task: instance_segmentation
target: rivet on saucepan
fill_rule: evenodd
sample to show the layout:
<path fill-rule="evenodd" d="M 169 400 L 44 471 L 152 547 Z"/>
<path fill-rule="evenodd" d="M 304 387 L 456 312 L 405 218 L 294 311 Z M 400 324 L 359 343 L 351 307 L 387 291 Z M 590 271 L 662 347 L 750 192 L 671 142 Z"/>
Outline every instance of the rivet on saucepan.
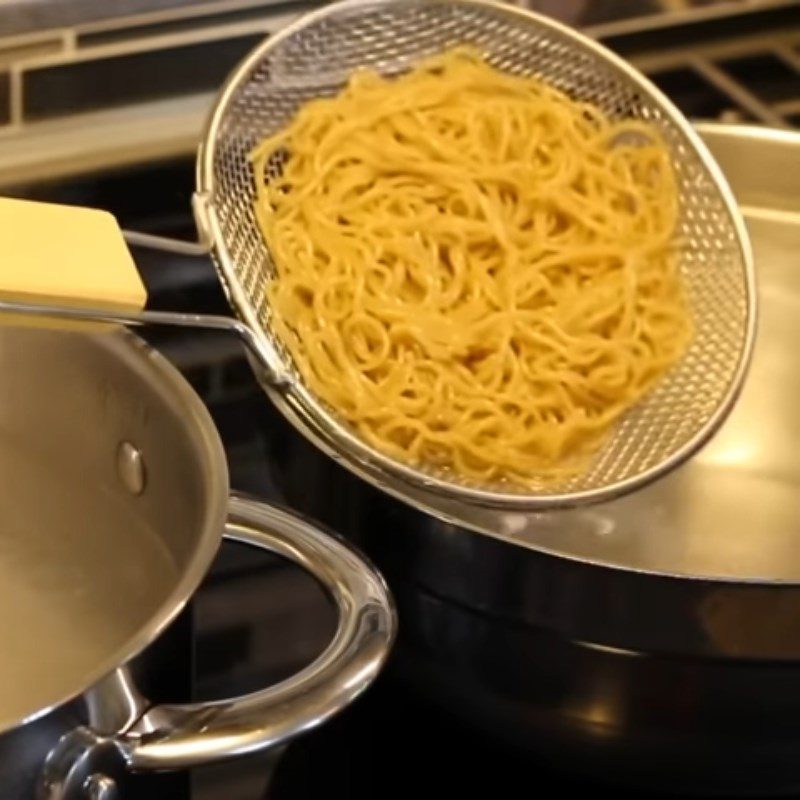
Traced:
<path fill-rule="evenodd" d="M 87 778 L 84 784 L 85 793 L 89 800 L 117 800 L 119 797 L 116 784 L 111 778 L 102 775 L 94 774 Z"/>
<path fill-rule="evenodd" d="M 145 487 L 146 479 L 145 465 L 141 451 L 128 441 L 122 441 L 118 449 L 117 456 L 117 469 L 118 475 L 123 485 L 131 494 L 138 495 L 142 493 Z"/>

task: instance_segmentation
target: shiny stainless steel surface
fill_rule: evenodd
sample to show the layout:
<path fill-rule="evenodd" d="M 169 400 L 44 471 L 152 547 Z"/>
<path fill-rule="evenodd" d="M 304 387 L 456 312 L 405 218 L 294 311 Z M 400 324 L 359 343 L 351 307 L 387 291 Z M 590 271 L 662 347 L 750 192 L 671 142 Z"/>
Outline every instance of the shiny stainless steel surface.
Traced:
<path fill-rule="evenodd" d="M 287 381 L 287 376 L 280 371 L 272 348 L 264 343 L 250 327 L 237 319 L 225 316 L 157 311 L 125 312 L 37 303 L 25 303 L 0 300 L 0 313 L 33 317 L 42 317 L 55 320 L 120 324 L 132 327 L 149 326 L 166 326 L 224 331 L 235 334 L 247 349 L 256 375 L 263 384 L 278 387 Z M 148 237 L 150 247 L 165 249 L 152 242 L 162 237 Z"/>
<path fill-rule="evenodd" d="M 227 500 L 227 469 L 218 436 L 202 403 L 169 364 L 132 336 L 118 332 L 93 335 L 0 326 L 0 366 L 5 376 L 0 396 L 0 501 L 5 512 L 0 547 L 0 633 L 4 652 L 0 664 L 0 733 L 75 696 L 151 643 L 180 610 L 205 573 L 220 541 Z M 120 480 L 116 467 L 118 448 L 129 441 L 145 455 L 149 479 L 141 494 L 132 494 Z"/>
<path fill-rule="evenodd" d="M 119 796 L 115 781 L 105 776 L 92 775 L 87 779 L 86 790 L 87 800 L 118 800 Z"/>
<path fill-rule="evenodd" d="M 800 581 L 800 449 L 800 414 L 794 401 L 795 390 L 800 391 L 800 361 L 796 357 L 796 341 L 800 341 L 800 271 L 795 267 L 800 244 L 800 134 L 756 128 L 704 125 L 697 127 L 719 161 L 745 211 L 754 247 L 762 314 L 751 372 L 737 407 L 719 433 L 698 456 L 671 475 L 627 497 L 588 508 L 541 514 L 503 513 L 443 500 L 431 492 L 416 491 L 411 497 L 417 506 L 443 519 L 519 545 L 587 562 L 664 574 L 755 581 Z"/>
<path fill-rule="evenodd" d="M 141 451 L 134 445 L 127 441 L 121 443 L 117 451 L 117 472 L 121 482 L 130 493 L 136 495 L 141 494 L 145 488 L 146 476 L 146 468 Z"/>
<path fill-rule="evenodd" d="M 5 512 L 0 544 L 0 774 L 13 776 L 13 796 L 30 796 L 35 775 L 28 764 L 19 775 L 6 753 L 50 751 L 38 795 L 53 800 L 103 798 L 128 780 L 128 770 L 178 769 L 267 748 L 324 722 L 362 692 L 374 680 L 392 644 L 395 625 L 393 605 L 381 577 L 350 548 L 289 513 L 228 495 L 227 469 L 220 440 L 204 405 L 171 365 L 131 333 L 110 327 L 94 332 L 4 326 L 0 328 L 0 364 L 6 377 L 0 396 L 0 494 Z M 339 624 L 332 643 L 316 661 L 282 684 L 246 696 L 215 703 L 153 706 L 141 692 L 129 663 L 160 647 L 164 632 L 199 583 L 219 545 L 224 527 L 227 537 L 277 553 L 302 565 L 325 586 L 339 609 Z M 36 755 L 35 767 L 43 768 L 43 755 Z"/>
<path fill-rule="evenodd" d="M 148 702 L 141 693 L 137 686 L 129 666 L 125 665 L 119 667 L 90 688 L 84 695 L 87 711 L 87 725 L 95 735 L 110 736 L 119 731 L 126 730 L 138 720 L 148 707 Z"/>
<path fill-rule="evenodd" d="M 299 564 L 317 578 L 335 602 L 340 615 L 337 630 L 329 646 L 312 664 L 282 683 L 243 697 L 189 705 L 158 706 L 150 709 L 116 740 L 129 765 L 136 770 L 182 769 L 271 747 L 317 726 L 349 704 L 374 680 L 384 663 L 394 637 L 395 625 L 393 605 L 381 576 L 369 570 L 360 557 L 347 546 L 294 514 L 246 499 L 232 497 L 225 537 L 273 552 Z"/>
<path fill-rule="evenodd" d="M 648 80 L 604 47 L 559 23 L 532 13 L 480 0 L 457 0 L 369 2 L 346 0 L 313 12 L 269 39 L 241 64 L 222 91 L 208 125 L 199 156 L 196 208 L 202 210 L 199 227 L 207 232 L 223 283 L 238 314 L 278 359 L 269 364 L 274 374 L 290 376 L 279 389 L 265 387 L 288 419 L 321 448 L 366 479 L 401 498 L 420 493 L 493 508 L 543 510 L 595 502 L 631 492 L 678 465 L 703 445 L 728 414 L 740 389 L 749 360 L 755 325 L 755 294 L 748 236 L 724 178 L 686 120 Z M 506 69 L 541 76 L 545 81 L 603 109 L 608 115 L 647 119 L 658 127 L 673 155 L 682 209 L 680 232 L 687 242 L 681 265 L 695 324 L 695 337 L 685 357 L 641 403 L 621 420 L 586 472 L 558 486 L 526 494 L 507 487 L 468 485 L 447 474 L 432 474 L 395 460 L 369 446 L 305 388 L 290 358 L 271 330 L 271 313 L 265 289 L 274 267 L 253 213 L 256 177 L 246 156 L 259 140 L 281 128 L 305 101 L 337 90 L 356 66 L 371 66 L 387 74 L 404 69 L 414 60 L 456 44 L 472 43 Z"/>
<path fill-rule="evenodd" d="M 636 786 L 637 792 L 732 797 L 797 796 L 800 785 L 800 512 L 800 459 L 797 455 L 800 318 L 798 312 L 799 136 L 765 130 L 705 127 L 699 130 L 718 157 L 747 213 L 755 241 L 763 312 L 752 372 L 739 406 L 718 436 L 696 460 L 627 501 L 564 514 L 518 516 L 518 530 L 498 515 L 481 519 L 486 535 L 474 535 L 450 508 L 422 514 L 335 466 L 295 434 L 275 446 L 280 487 L 291 501 L 350 534 L 385 573 L 397 601 L 401 623 L 391 679 L 492 741 L 512 743 L 515 750 L 559 765 L 571 775 Z"/>
<path fill-rule="evenodd" d="M 293 514 L 243 497 L 231 497 L 224 537 L 278 554 L 308 570 L 332 596 L 339 613 L 338 627 L 330 644 L 314 662 L 280 684 L 244 696 L 203 703 L 150 706 L 137 689 L 129 671 L 123 666 L 92 688 L 86 695 L 90 713 L 87 727 L 68 732 L 49 755 L 37 793 L 42 800 L 92 800 L 100 790 L 111 792 L 127 770 L 168 770 L 183 769 L 248 754 L 280 744 L 319 725 L 348 705 L 372 683 L 383 665 L 393 641 L 396 625 L 393 605 L 384 581 L 348 546 Z"/>

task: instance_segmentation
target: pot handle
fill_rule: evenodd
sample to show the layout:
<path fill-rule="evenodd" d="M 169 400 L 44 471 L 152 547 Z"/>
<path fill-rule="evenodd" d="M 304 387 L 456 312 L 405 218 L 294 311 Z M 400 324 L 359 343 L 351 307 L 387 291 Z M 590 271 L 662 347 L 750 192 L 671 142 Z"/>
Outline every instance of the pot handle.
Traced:
<path fill-rule="evenodd" d="M 271 551 L 298 564 L 317 578 L 333 598 L 339 610 L 338 628 L 330 644 L 314 662 L 282 683 L 250 694 L 221 701 L 151 707 L 131 727 L 114 738 L 131 768 L 138 770 L 160 770 L 183 769 L 259 751 L 284 742 L 301 733 L 314 728 L 345 707 L 374 680 L 387 656 L 395 634 L 396 620 L 393 604 L 382 577 L 346 544 L 322 532 L 295 514 L 239 496 L 231 497 L 225 538 Z"/>

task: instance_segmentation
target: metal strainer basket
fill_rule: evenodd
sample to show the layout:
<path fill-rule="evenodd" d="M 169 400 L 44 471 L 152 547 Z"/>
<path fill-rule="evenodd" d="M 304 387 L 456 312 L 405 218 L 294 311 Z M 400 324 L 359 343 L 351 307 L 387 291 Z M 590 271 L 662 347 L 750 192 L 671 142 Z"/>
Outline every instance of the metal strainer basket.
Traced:
<path fill-rule="evenodd" d="M 607 499 L 640 486 L 681 463 L 706 441 L 730 412 L 744 378 L 754 337 L 755 295 L 751 250 L 744 225 L 725 180 L 704 145 L 681 114 L 644 77 L 597 43 L 549 19 L 506 6 L 472 0 L 347 0 L 308 15 L 261 46 L 240 67 L 225 86 L 209 124 L 199 162 L 199 195 L 212 237 L 215 259 L 237 313 L 254 331 L 271 369 L 267 388 L 278 406 L 308 437 L 351 469 L 397 495 L 414 486 L 482 505 L 541 509 Z M 595 104 L 613 118 L 635 117 L 657 125 L 671 149 L 680 192 L 680 235 L 686 243 L 680 264 L 695 324 L 695 335 L 687 355 L 648 396 L 621 419 L 585 473 L 533 496 L 508 487 L 470 485 L 445 476 L 425 473 L 372 449 L 305 388 L 289 357 L 272 333 L 272 317 L 265 290 L 274 267 L 253 213 L 256 180 L 247 155 L 260 140 L 285 126 L 304 102 L 338 92 L 355 67 L 369 66 L 387 75 L 402 72 L 420 59 L 461 43 L 478 47 L 493 66 L 518 75 L 534 75 L 575 98 Z"/>
<path fill-rule="evenodd" d="M 542 510 L 609 499 L 635 489 L 674 468 L 702 446 L 727 417 L 742 386 L 754 339 L 756 300 L 751 251 L 744 225 L 729 188 L 712 158 L 683 116 L 645 78 L 600 45 L 551 20 L 514 8 L 476 0 L 346 0 L 305 17 L 256 49 L 231 76 L 214 107 L 199 154 L 195 213 L 203 245 L 190 245 L 136 233 L 126 234 L 130 243 L 183 252 L 210 252 L 238 318 L 147 311 L 135 314 L 0 301 L 0 311 L 140 324 L 166 324 L 232 330 L 246 342 L 262 385 L 287 418 L 308 438 L 341 463 L 387 492 L 418 505 L 427 505 L 426 494 L 439 493 L 450 500 L 498 508 Z M 420 59 L 457 45 L 471 45 L 482 51 L 490 63 L 510 73 L 536 76 L 573 97 L 594 104 L 612 118 L 638 118 L 657 125 L 671 150 L 680 193 L 679 235 L 685 243 L 680 264 L 696 331 L 686 357 L 635 407 L 621 419 L 586 471 L 556 487 L 526 494 L 510 486 L 477 486 L 458 481 L 451 475 L 433 475 L 394 460 L 371 447 L 305 388 L 293 363 L 272 332 L 272 314 L 264 292 L 274 267 L 253 213 L 256 179 L 248 155 L 259 141 L 283 127 L 306 100 L 336 93 L 356 67 L 369 66 L 383 73 L 399 74 Z"/>

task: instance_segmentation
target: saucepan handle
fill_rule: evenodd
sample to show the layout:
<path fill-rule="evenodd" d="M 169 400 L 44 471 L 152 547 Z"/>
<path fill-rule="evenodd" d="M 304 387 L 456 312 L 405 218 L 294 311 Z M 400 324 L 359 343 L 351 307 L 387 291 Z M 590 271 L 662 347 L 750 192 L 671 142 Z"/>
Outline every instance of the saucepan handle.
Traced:
<path fill-rule="evenodd" d="M 363 558 L 339 540 L 327 534 L 292 513 L 235 495 L 231 500 L 225 538 L 268 550 L 295 562 L 318 579 L 336 603 L 340 617 L 334 639 L 316 661 L 284 682 L 250 694 L 221 701 L 176 705 L 156 705 L 145 712 L 132 727 L 114 737 L 130 768 L 137 770 L 162 770 L 183 769 L 236 757 L 278 745 L 322 723 L 350 703 L 374 680 L 390 650 L 396 626 L 393 604 L 383 579 Z"/>
<path fill-rule="evenodd" d="M 236 335 L 246 347 L 252 357 L 251 362 L 257 369 L 257 377 L 261 383 L 276 387 L 284 386 L 291 379 L 281 365 L 275 349 L 266 337 L 257 335 L 248 325 L 232 317 L 215 315 L 158 311 L 133 311 L 127 312 L 112 310 L 62 306 L 49 303 L 27 303 L 16 301 L 0 300 L 0 314 L 10 314 L 59 320 L 118 324 L 131 327 L 148 326 L 165 326 L 225 331 Z"/>
<path fill-rule="evenodd" d="M 274 345 L 269 338 L 238 319 L 228 316 L 160 311 L 123 311 L 115 309 L 80 306 L 65 306 L 47 302 L 21 302 L 16 300 L 0 299 L 0 314 L 10 314 L 33 318 L 39 317 L 54 320 L 119 324 L 132 327 L 147 326 L 167 326 L 225 331 L 236 335 L 246 347 L 260 383 L 277 388 L 286 385 L 291 379 Z M 193 205 L 199 241 L 187 241 L 126 230 L 122 232 L 127 243 L 145 248 L 191 256 L 209 256 L 213 242 L 208 221 L 207 202 L 203 195 L 194 194 Z"/>

